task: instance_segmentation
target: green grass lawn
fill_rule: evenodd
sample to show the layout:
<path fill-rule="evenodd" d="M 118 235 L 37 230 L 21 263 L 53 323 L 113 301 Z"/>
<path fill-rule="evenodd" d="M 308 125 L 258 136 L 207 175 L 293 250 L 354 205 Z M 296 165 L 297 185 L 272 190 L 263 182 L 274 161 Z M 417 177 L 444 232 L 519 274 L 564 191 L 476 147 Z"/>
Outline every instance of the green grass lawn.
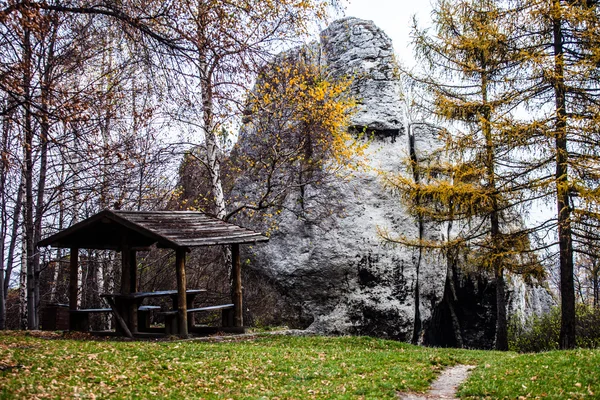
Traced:
<path fill-rule="evenodd" d="M 211 343 L 190 341 L 134 342 L 63 339 L 58 335 L 42 338 L 20 332 L 0 332 L 0 398 L 152 398 L 277 399 L 331 398 L 340 399 L 395 399 L 400 391 L 425 391 L 430 383 L 444 367 L 460 363 L 478 366 L 459 394 L 464 398 L 600 398 L 600 351 L 583 350 L 519 355 L 515 353 L 505 353 L 448 349 L 423 348 L 396 342 L 363 337 L 305 337 L 267 336 L 249 340 Z"/>

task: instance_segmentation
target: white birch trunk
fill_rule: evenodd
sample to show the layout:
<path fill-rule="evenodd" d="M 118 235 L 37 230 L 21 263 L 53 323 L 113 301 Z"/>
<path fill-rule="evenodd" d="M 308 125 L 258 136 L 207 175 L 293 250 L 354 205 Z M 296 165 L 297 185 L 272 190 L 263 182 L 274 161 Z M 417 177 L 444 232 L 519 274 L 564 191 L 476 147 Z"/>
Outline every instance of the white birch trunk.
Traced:
<path fill-rule="evenodd" d="M 105 280 L 104 271 L 105 271 L 104 266 L 104 260 L 102 259 L 96 254 L 96 261 L 97 266 L 96 273 L 96 279 L 98 295 L 104 293 Z M 102 323 L 101 330 L 106 328 L 107 315 L 101 313 L 101 319 Z"/>
<path fill-rule="evenodd" d="M 20 328 L 24 330 L 28 329 L 28 322 L 27 283 L 27 247 L 25 239 L 23 238 L 22 246 L 21 259 L 21 267 L 19 283 L 19 310 Z"/>
<path fill-rule="evenodd" d="M 52 284 L 50 298 L 50 302 L 52 303 L 56 302 L 56 296 L 58 281 L 62 267 L 62 263 L 63 251 L 61 248 L 58 248 L 56 258 L 57 256 L 57 262 L 54 271 Z M 64 189 L 62 183 L 59 189 L 58 197 L 59 211 L 59 231 L 62 231 L 64 227 L 64 219 L 65 215 L 64 208 Z M 65 182 L 65 164 L 63 163 L 61 167 L 60 180 L 61 183 Z"/>
<path fill-rule="evenodd" d="M 77 285 L 78 289 L 77 296 L 77 308 L 80 309 L 82 308 L 83 288 L 83 263 L 79 262 L 79 265 L 77 279 Z M 80 256 L 79 259 L 81 258 Z"/>
<path fill-rule="evenodd" d="M 59 275 L 62 265 L 62 249 L 57 249 L 56 262 L 53 264 L 55 265 L 53 273 L 53 277 L 51 285 L 50 298 L 50 303 L 56 303 L 56 297 Z"/>
<path fill-rule="evenodd" d="M 222 219 L 226 216 L 226 207 L 222 183 L 220 167 L 219 148 L 215 130 L 217 125 L 214 122 L 213 107 L 214 109 L 212 77 L 210 70 L 202 53 L 199 54 L 200 61 L 199 74 L 201 83 L 202 115 L 203 132 L 205 137 L 206 151 L 206 161 L 211 179 L 211 187 L 214 198 L 214 212 L 216 217 Z"/>
<path fill-rule="evenodd" d="M 211 180 L 211 187 L 214 199 L 214 212 L 216 217 L 223 220 L 227 214 L 227 210 L 222 183 L 220 167 L 220 151 L 216 134 L 216 126 L 214 122 L 212 89 L 213 90 L 211 78 L 208 67 L 203 59 L 202 54 L 199 54 L 200 62 L 200 68 L 199 72 L 201 81 L 202 103 L 203 107 L 202 111 L 203 115 L 202 121 L 206 147 L 206 164 L 208 168 Z M 230 287 L 233 294 L 233 280 L 231 263 L 232 255 L 229 246 L 223 246 L 223 259 L 228 272 Z"/>
<path fill-rule="evenodd" d="M 218 154 L 219 153 L 219 149 L 215 132 L 211 130 L 205 130 L 206 143 L 207 149 L 207 164 L 209 167 L 209 171 L 211 178 L 211 188 L 213 192 L 216 217 L 222 219 L 226 216 L 226 206 L 222 184 L 220 168 L 220 162 Z"/>
<path fill-rule="evenodd" d="M 106 273 L 107 279 L 105 284 L 105 288 L 107 293 L 115 293 L 115 285 L 114 266 L 113 257 L 110 253 L 105 261 L 106 263 Z M 112 330 L 112 318 L 109 317 L 107 321 L 107 329 Z"/>

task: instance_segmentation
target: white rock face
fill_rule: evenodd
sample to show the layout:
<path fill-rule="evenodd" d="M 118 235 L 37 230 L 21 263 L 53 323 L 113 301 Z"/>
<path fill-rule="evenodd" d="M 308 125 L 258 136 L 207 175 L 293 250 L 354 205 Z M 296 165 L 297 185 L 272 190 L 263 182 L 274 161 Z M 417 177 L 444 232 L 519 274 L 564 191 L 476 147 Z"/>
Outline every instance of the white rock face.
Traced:
<path fill-rule="evenodd" d="M 507 280 L 507 284 L 509 295 L 509 301 L 507 305 L 507 311 L 508 315 L 512 315 L 517 317 L 521 323 L 525 322 L 530 315 L 541 315 L 550 311 L 552 307 L 557 305 L 556 299 L 549 295 L 549 290 L 542 286 L 533 286 L 528 284 L 519 276 L 509 276 Z"/>
<path fill-rule="evenodd" d="M 353 119 L 354 125 L 380 130 L 402 130 L 401 114 L 402 107 L 399 97 L 399 84 L 391 39 L 370 21 L 361 20 L 356 18 L 346 18 L 334 22 L 321 33 L 321 45 L 324 63 L 338 76 L 354 76 L 354 83 L 351 89 L 361 106 Z"/>
<path fill-rule="evenodd" d="M 425 320 L 431 317 L 432 305 L 441 301 L 445 279 L 445 261 L 422 255 L 421 260 L 417 251 L 385 243 L 379 233 L 380 229 L 411 237 L 419 237 L 418 223 L 409 216 L 398 200 L 384 186 L 378 171 L 406 173 L 405 163 L 410 155 L 409 139 L 401 122 L 401 103 L 391 41 L 388 36 L 371 22 L 353 18 L 347 18 L 335 22 L 322 32 L 320 46 L 312 45 L 310 51 L 319 54 L 321 63 L 335 76 L 354 76 L 351 92 L 358 99 L 359 109 L 351 121 L 356 130 L 366 129 L 375 136 L 367 151 L 372 170 L 355 173 L 352 177 L 311 191 L 306 198 L 315 200 L 324 199 L 341 205 L 340 217 L 308 222 L 298 218 L 294 212 L 282 212 L 279 223 L 280 229 L 273 234 L 268 245 L 254 247 L 253 263 L 282 286 L 288 297 L 301 306 L 311 323 L 310 329 L 325 333 L 356 333 L 411 340 L 415 316 L 415 297 L 418 269 L 420 319 Z M 418 142 L 426 148 L 434 145 L 432 136 Z M 439 238 L 439 229 L 428 229 L 427 236 Z M 294 208 L 295 199 L 291 199 L 289 208 Z"/>
<path fill-rule="evenodd" d="M 411 238 L 418 238 L 420 233 L 418 222 L 409 216 L 399 199 L 386 189 L 378 171 L 409 174 L 404 163 L 411 155 L 411 145 L 418 159 L 426 161 L 428 153 L 441 146 L 433 129 L 426 125 L 414 126 L 411 141 L 402 122 L 402 107 L 391 39 L 371 22 L 353 18 L 347 18 L 332 23 L 321 35 L 319 54 L 321 62 L 336 76 L 355 76 L 351 91 L 359 100 L 360 108 L 351 121 L 356 130 L 365 129 L 375 135 L 367 151 L 372 169 L 356 173 L 351 178 L 312 190 L 305 197 L 307 203 L 325 200 L 339 205 L 338 216 L 315 221 L 300 220 L 293 211 L 284 211 L 279 218 L 279 230 L 272 234 L 270 242 L 251 249 L 251 265 L 274 280 L 287 298 L 302 310 L 305 321 L 312 321 L 310 329 L 321 333 L 342 334 L 364 334 L 412 341 L 416 315 L 425 331 L 430 326 L 433 314 L 443 298 L 447 267 L 446 260 L 414 250 L 384 242 L 379 233 L 381 229 Z M 422 236 L 438 240 L 445 231 L 444 227 L 430 224 L 423 227 Z M 289 210 L 298 207 L 296 199 L 289 199 Z M 493 314 L 483 317 L 492 319 L 488 323 L 493 323 Z M 317 43 L 310 48 L 319 48 Z M 422 337 L 420 331 L 415 337 Z"/>

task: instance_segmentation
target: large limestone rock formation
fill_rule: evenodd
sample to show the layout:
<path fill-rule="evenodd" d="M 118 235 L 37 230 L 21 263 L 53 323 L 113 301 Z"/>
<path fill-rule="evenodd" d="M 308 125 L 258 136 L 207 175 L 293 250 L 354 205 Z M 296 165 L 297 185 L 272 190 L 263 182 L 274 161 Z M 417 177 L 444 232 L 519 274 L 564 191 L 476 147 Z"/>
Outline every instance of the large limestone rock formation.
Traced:
<path fill-rule="evenodd" d="M 275 282 L 287 299 L 301 311 L 300 319 L 313 330 L 323 333 L 342 334 L 363 334 L 438 344 L 457 344 L 452 342 L 441 343 L 443 329 L 451 329 L 450 314 L 443 309 L 448 266 L 444 259 L 381 241 L 380 230 L 415 238 L 420 236 L 438 239 L 445 231 L 445 226 L 421 225 L 407 214 L 399 200 L 386 189 L 378 171 L 408 173 L 404 161 L 412 154 L 422 161 L 439 145 L 434 129 L 427 124 L 413 125 L 409 131 L 402 122 L 402 106 L 392 44 L 388 36 L 371 22 L 353 18 L 346 18 L 332 23 L 321 35 L 320 45 L 310 47 L 320 53 L 315 55 L 335 76 L 355 76 L 351 91 L 358 98 L 360 107 L 352 122 L 354 129 L 371 131 L 374 137 L 368 149 L 372 170 L 357 173 L 350 179 L 312 190 L 308 198 L 323 199 L 340 205 L 339 217 L 316 220 L 299 219 L 296 213 L 287 210 L 280 215 L 278 231 L 274 232 L 268 244 L 254 247 L 248 255 L 252 266 Z M 482 301 L 481 309 L 459 314 L 474 321 L 472 327 L 463 328 L 464 345 L 489 346 L 493 342 L 494 312 L 494 287 L 484 278 L 477 282 L 464 277 L 455 279 L 457 290 L 475 302 Z M 288 208 L 296 207 L 292 198 Z"/>
<path fill-rule="evenodd" d="M 352 91 L 361 106 L 353 118 L 353 123 L 358 126 L 365 127 L 392 135 L 396 134 L 404 128 L 400 119 L 402 115 L 402 105 L 399 98 L 398 76 L 391 39 L 380 29 L 371 22 L 354 18 L 346 18 L 333 23 L 321 33 L 321 42 L 322 60 L 335 76 L 354 76 Z"/>

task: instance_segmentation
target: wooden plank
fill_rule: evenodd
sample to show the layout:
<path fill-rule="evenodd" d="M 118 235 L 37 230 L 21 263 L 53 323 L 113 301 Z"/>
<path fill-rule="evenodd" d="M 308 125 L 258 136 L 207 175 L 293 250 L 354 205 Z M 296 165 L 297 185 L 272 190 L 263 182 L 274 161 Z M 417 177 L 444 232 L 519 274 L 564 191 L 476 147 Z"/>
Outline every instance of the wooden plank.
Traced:
<path fill-rule="evenodd" d="M 234 226 L 223 226 L 216 228 L 212 226 L 207 226 L 204 224 L 200 225 L 188 226 L 183 226 L 174 223 L 172 226 L 168 225 L 161 224 L 159 231 L 165 235 L 181 236 L 185 234 L 204 233 L 217 233 L 232 232 L 248 233 L 257 234 L 254 232 Z"/>
<path fill-rule="evenodd" d="M 157 313 L 158 315 L 167 316 L 171 316 L 176 315 L 178 314 L 178 310 L 170 310 L 168 311 L 162 311 Z"/>
<path fill-rule="evenodd" d="M 141 311 L 147 311 L 156 310 L 160 310 L 161 308 L 160 306 L 144 305 L 142 306 L 140 306 L 138 310 Z"/>
<path fill-rule="evenodd" d="M 178 294 L 177 298 L 178 316 L 178 321 L 179 335 L 182 337 L 188 337 L 187 309 L 186 292 L 186 282 L 185 259 L 186 251 L 183 247 L 176 249 L 176 264 L 177 280 Z"/>
<path fill-rule="evenodd" d="M 198 218 L 188 217 L 181 217 L 175 216 L 168 219 L 147 219 L 143 220 L 129 219 L 145 226 L 156 226 L 165 225 L 180 224 L 186 226 L 192 225 L 205 226 L 238 226 L 231 224 L 227 223 L 221 220 L 214 220 Z"/>
<path fill-rule="evenodd" d="M 99 296 L 105 298 L 108 297 L 116 298 L 135 299 L 140 299 L 156 297 L 176 296 L 179 292 L 176 290 L 163 290 L 165 291 L 145 292 L 140 292 L 125 294 L 120 293 L 106 294 L 102 294 Z M 190 294 L 194 295 L 207 292 L 205 289 L 186 289 L 186 294 L 190 295 Z"/>
<path fill-rule="evenodd" d="M 127 324 L 119 312 L 117 308 L 113 298 L 109 297 L 106 297 L 106 301 L 110 306 L 116 319 L 126 336 L 130 338 L 134 338 Z"/>
<path fill-rule="evenodd" d="M 178 242 L 185 246 L 190 247 L 213 245 L 240 244 L 260 242 L 265 242 L 269 240 L 269 239 L 261 235 L 247 235 L 241 236 L 232 236 L 212 237 L 205 239 L 183 239 L 185 238 L 178 239 Z"/>
<path fill-rule="evenodd" d="M 234 308 L 234 304 L 227 304 L 223 305 L 208 306 L 204 307 L 187 309 L 187 313 L 191 313 L 205 311 L 213 311 L 226 309 L 230 309 Z M 168 310 L 170 311 L 159 312 L 158 315 L 165 315 L 163 316 L 172 315 L 176 315 L 178 312 L 178 310 Z"/>
<path fill-rule="evenodd" d="M 70 251 L 69 277 L 69 306 L 70 310 L 77 310 L 78 285 L 78 258 L 79 248 L 71 248 Z"/>
<path fill-rule="evenodd" d="M 234 308 L 234 304 L 225 304 L 223 305 L 219 305 L 202 307 L 189 309 L 186 311 L 189 313 L 205 311 L 210 311 L 228 309 Z"/>
<path fill-rule="evenodd" d="M 232 301 L 234 305 L 234 327 L 243 327 L 243 315 L 242 292 L 241 265 L 240 261 L 240 257 L 239 244 L 234 244 L 231 246 L 232 254 L 232 274 L 233 280 Z"/>

